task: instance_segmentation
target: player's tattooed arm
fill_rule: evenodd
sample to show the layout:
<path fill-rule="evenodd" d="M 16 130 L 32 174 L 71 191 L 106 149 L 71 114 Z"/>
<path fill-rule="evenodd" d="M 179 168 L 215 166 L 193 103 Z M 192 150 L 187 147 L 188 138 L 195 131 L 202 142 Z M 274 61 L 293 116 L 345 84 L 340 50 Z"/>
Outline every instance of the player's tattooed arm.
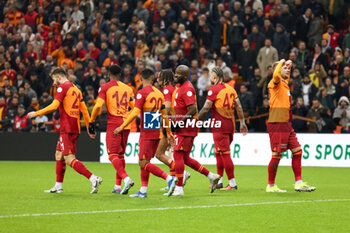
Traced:
<path fill-rule="evenodd" d="M 205 104 L 204 105 L 200 111 L 198 116 L 198 120 L 203 120 L 208 113 L 212 107 L 213 103 L 214 102 L 210 100 L 206 100 Z"/>
<path fill-rule="evenodd" d="M 233 101 L 235 101 L 235 108 L 237 112 L 240 122 L 240 131 L 243 135 L 244 137 L 247 134 L 248 130 L 247 126 L 246 126 L 244 117 L 242 105 L 241 104 L 239 98 L 237 98 Z"/>
<path fill-rule="evenodd" d="M 188 118 L 189 119 L 192 119 L 195 114 L 197 113 L 197 109 L 195 104 L 191 104 L 193 105 L 186 106 L 188 107 L 188 111 L 185 116 L 181 119 L 181 121 L 186 122 Z"/>

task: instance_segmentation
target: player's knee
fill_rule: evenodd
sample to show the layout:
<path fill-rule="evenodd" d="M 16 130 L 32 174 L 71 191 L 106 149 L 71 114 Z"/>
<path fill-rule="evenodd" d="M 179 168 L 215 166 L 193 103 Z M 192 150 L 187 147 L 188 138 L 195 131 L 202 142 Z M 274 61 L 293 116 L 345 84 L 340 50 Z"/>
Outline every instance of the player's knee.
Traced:
<path fill-rule="evenodd" d="M 65 163 L 70 166 L 72 162 L 75 158 L 75 156 L 71 155 L 66 155 L 68 156 L 64 156 Z"/>
<path fill-rule="evenodd" d="M 272 154 L 272 158 L 276 158 L 281 159 L 282 155 L 282 152 L 273 152 Z"/>
<path fill-rule="evenodd" d="M 64 160 L 63 156 L 61 151 L 56 151 L 55 155 L 55 159 L 58 161 Z"/>
<path fill-rule="evenodd" d="M 297 148 L 296 148 L 292 150 L 293 156 L 294 157 L 301 157 L 302 156 L 302 152 L 303 152 L 301 148 L 299 147 Z"/>
<path fill-rule="evenodd" d="M 141 169 L 144 169 L 145 165 L 151 161 L 143 159 L 141 160 L 139 160 L 139 165 Z"/>

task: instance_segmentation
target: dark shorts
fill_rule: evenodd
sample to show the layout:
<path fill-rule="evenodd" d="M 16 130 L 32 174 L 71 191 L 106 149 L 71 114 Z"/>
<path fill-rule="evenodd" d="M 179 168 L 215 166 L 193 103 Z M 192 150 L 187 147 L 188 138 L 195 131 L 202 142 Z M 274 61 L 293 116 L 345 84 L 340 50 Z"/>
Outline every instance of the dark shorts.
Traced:
<path fill-rule="evenodd" d="M 279 122 L 277 123 L 268 123 L 267 125 L 267 129 L 269 134 L 270 140 L 270 144 L 272 152 L 284 152 L 289 149 L 293 149 L 299 147 L 300 147 L 300 145 L 296 136 L 296 134 L 290 122 Z"/>
<path fill-rule="evenodd" d="M 175 142 L 174 151 L 179 151 L 190 152 L 192 149 L 193 144 L 194 140 L 195 137 L 191 136 L 184 136 L 174 135 L 175 139 Z"/>
<path fill-rule="evenodd" d="M 61 151 L 64 156 L 71 154 L 76 154 L 77 150 L 76 148 L 77 140 L 80 134 L 70 133 L 61 133 L 58 141 L 56 149 L 57 151 Z"/>
<path fill-rule="evenodd" d="M 113 155 L 117 154 L 122 155 L 125 153 L 126 145 L 127 147 L 128 138 L 130 131 L 131 130 L 123 130 L 118 136 L 114 135 L 113 131 L 119 126 L 117 126 L 112 125 L 107 127 L 106 138 L 106 142 L 107 152 L 109 155 Z"/>
<path fill-rule="evenodd" d="M 160 140 L 161 139 L 144 139 L 141 137 L 139 141 L 139 160 L 146 159 L 146 160 L 150 160 L 154 157 L 158 147 Z"/>
<path fill-rule="evenodd" d="M 225 134 L 226 133 L 221 133 L 213 132 L 214 146 L 215 150 L 219 152 L 230 151 L 230 146 L 233 140 L 233 133 L 229 133 Z"/>

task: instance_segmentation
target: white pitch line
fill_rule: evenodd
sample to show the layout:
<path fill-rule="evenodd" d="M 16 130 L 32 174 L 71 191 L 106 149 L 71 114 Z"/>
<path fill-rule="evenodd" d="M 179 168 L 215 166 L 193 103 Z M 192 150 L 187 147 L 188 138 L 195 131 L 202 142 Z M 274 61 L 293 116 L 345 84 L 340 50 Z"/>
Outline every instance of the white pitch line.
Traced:
<path fill-rule="evenodd" d="M 322 200 L 312 200 L 290 201 L 269 202 L 247 203 L 226 204 L 218 205 L 214 205 L 192 206 L 169 207 L 154 208 L 138 209 L 123 209 L 107 210 L 87 211 L 73 212 L 51 213 L 36 213 L 31 214 L 31 213 L 15 215 L 8 215 L 0 216 L 0 219 L 3 218 L 29 217 L 51 216 L 60 215 L 88 214 L 111 213 L 123 212 L 156 211 L 173 210 L 190 209 L 213 208 L 228 207 L 251 206 L 265 205 L 284 204 L 310 203 L 319 202 L 343 202 L 350 201 L 350 199 L 326 199 Z"/>

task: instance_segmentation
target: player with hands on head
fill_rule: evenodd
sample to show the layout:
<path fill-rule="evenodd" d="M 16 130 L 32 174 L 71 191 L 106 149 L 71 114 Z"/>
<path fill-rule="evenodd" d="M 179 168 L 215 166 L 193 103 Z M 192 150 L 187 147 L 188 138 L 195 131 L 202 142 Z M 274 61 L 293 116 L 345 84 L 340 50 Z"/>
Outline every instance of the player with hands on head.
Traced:
<path fill-rule="evenodd" d="M 306 191 L 310 192 L 315 190 L 316 188 L 308 185 L 306 182 L 303 182 L 301 174 L 301 168 L 302 150 L 297 138 L 296 134 L 292 126 L 291 96 L 288 84 L 292 65 L 292 61 L 290 60 L 286 61 L 283 59 L 274 64 L 274 71 L 273 76 L 268 85 L 269 93 L 269 103 L 270 107 L 267 128 L 269 134 L 272 157 L 268 166 L 268 184 L 266 188 L 266 192 L 286 192 L 286 190 L 279 189 L 275 183 L 275 179 L 279 162 L 282 156 L 281 154 L 289 149 L 292 153 L 292 167 L 295 178 L 294 191 Z"/>

